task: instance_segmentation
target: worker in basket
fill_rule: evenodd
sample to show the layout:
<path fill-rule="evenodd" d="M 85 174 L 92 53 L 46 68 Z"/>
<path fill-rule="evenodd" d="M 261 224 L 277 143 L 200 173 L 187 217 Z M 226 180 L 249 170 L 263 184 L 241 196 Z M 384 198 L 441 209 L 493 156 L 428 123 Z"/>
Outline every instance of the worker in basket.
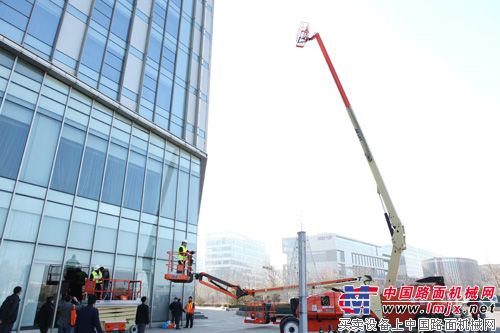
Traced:
<path fill-rule="evenodd" d="M 192 255 L 196 252 L 194 251 L 188 251 L 187 246 L 187 240 L 183 240 L 178 250 L 178 258 L 177 273 L 179 274 L 183 274 L 190 273 L 190 269 L 193 263 Z"/>
<path fill-rule="evenodd" d="M 101 266 L 96 264 L 95 266 L 94 264 L 94 269 L 91 273 L 90 278 L 91 281 L 92 279 L 95 283 L 95 289 L 94 293 L 96 297 L 99 300 L 101 298 L 102 294 L 103 277 L 101 272 L 100 269 Z"/>

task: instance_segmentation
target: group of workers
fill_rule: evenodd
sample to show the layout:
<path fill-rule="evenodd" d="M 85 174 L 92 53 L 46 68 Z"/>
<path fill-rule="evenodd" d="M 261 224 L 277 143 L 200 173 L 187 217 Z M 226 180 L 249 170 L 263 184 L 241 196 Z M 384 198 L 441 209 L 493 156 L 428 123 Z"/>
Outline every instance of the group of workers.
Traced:
<path fill-rule="evenodd" d="M 109 300 L 111 295 L 112 282 L 110 278 L 110 273 L 108 269 L 102 266 L 96 264 L 89 277 L 89 280 L 95 281 L 95 293 L 96 299 Z M 194 263 L 193 259 L 193 255 L 196 251 L 189 251 L 187 248 L 187 240 L 183 240 L 178 250 L 177 261 L 178 259 L 177 272 L 179 274 L 189 274 L 191 267 Z"/>
<path fill-rule="evenodd" d="M 182 314 L 186 312 L 186 322 L 184 328 L 192 328 L 194 319 L 195 308 L 195 304 L 192 297 L 190 295 L 187 303 L 183 308 L 182 303 L 180 298 L 175 297 L 171 304 L 169 305 L 169 309 L 171 314 L 170 318 L 172 323 L 175 327 L 175 329 L 180 329 L 181 327 Z"/>
<path fill-rule="evenodd" d="M 97 299 L 109 300 L 111 296 L 111 291 L 112 283 L 110 279 L 110 273 L 108 269 L 103 267 L 99 265 L 95 265 L 90 275 L 89 280 L 95 281 L 95 294 Z"/>

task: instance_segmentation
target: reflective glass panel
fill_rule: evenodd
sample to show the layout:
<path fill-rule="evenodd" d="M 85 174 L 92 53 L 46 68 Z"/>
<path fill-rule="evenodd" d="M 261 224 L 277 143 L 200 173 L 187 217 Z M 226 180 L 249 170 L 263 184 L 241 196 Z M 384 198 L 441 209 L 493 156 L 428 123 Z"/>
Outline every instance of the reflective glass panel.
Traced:
<path fill-rule="evenodd" d="M 53 176 L 51 184 L 51 188 L 57 190 L 68 193 L 74 194 L 75 192 L 83 149 L 83 145 L 85 136 L 84 132 L 72 126 L 65 124 L 59 146 L 55 163 Z"/>

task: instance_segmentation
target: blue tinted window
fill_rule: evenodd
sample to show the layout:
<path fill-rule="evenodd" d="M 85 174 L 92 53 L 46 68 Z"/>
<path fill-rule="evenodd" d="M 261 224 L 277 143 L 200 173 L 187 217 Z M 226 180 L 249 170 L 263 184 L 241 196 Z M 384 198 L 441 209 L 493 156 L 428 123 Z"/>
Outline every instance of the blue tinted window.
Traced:
<path fill-rule="evenodd" d="M 150 88 L 149 89 L 154 91 L 155 89 L 156 84 L 156 80 L 148 75 L 146 74 L 143 81 L 144 87 Z"/>
<path fill-rule="evenodd" d="M 157 72 L 156 72 L 149 66 L 146 67 L 144 78 L 143 81 L 143 87 L 142 94 L 143 98 L 144 98 L 152 103 L 154 103 L 155 99 L 156 83 Z"/>
<path fill-rule="evenodd" d="M 4 53 L 3 49 L 1 52 L 0 50 L 0 65 L 10 69 L 12 68 L 14 61 L 14 60 L 13 56 L 9 53 Z"/>
<path fill-rule="evenodd" d="M 108 45 L 108 49 L 107 49 L 105 62 L 110 65 L 114 68 L 118 70 L 121 70 L 123 62 L 124 52 L 125 54 L 124 49 L 118 46 L 110 41 Z"/>
<path fill-rule="evenodd" d="M 92 16 L 93 20 L 94 20 L 105 28 L 108 29 L 111 17 L 112 10 L 111 6 L 107 4 L 105 0 L 97 0 L 95 1 L 94 10 Z"/>
<path fill-rule="evenodd" d="M 44 115 L 40 108 L 33 123 L 30 137 L 30 141 L 24 158 L 23 169 L 20 178 L 24 181 L 39 185 L 46 187 L 48 183 L 55 153 L 61 125 L 60 121 Z"/>
<path fill-rule="evenodd" d="M 160 79 L 158 87 L 157 104 L 160 107 L 166 110 L 170 110 L 170 104 L 172 88 L 172 80 L 169 79 L 163 76 L 160 76 Z"/>
<path fill-rule="evenodd" d="M 120 79 L 120 71 L 107 64 L 104 64 L 102 71 L 102 74 L 106 77 L 118 83 Z"/>
<path fill-rule="evenodd" d="M 3 0 L 4 3 L 11 8 L 25 16 L 29 16 L 32 9 L 32 1 L 20 0 Z"/>
<path fill-rule="evenodd" d="M 127 173 L 126 186 L 126 190 L 124 200 L 124 207 L 136 210 L 140 210 L 141 206 L 141 200 L 144 180 L 145 162 L 146 158 L 142 155 L 132 151 L 129 159 Z"/>
<path fill-rule="evenodd" d="M 62 8 L 47 0 L 38 0 L 33 10 L 28 29 L 28 33 L 48 45 L 52 47 L 61 16 Z"/>
<path fill-rule="evenodd" d="M 172 66 L 175 62 L 175 58 L 176 52 L 175 53 L 176 47 L 174 43 L 174 45 L 170 45 L 170 43 L 167 43 L 167 47 L 165 48 L 164 49 L 163 57 L 167 60 L 172 63 Z M 174 70 L 170 71 L 173 72 L 173 71 Z"/>
<path fill-rule="evenodd" d="M 161 216 L 173 219 L 175 216 L 175 208 L 177 189 L 178 169 L 175 167 L 169 165 L 165 165 L 164 170 L 164 174 L 162 188 L 162 195 Z"/>
<path fill-rule="evenodd" d="M 166 8 L 161 6 L 159 3 L 155 3 L 154 9 L 153 22 L 161 28 L 165 27 L 164 26 L 164 22 L 165 18 Z"/>
<path fill-rule="evenodd" d="M 188 54 L 184 51 L 180 49 L 178 51 L 177 59 L 176 76 L 177 76 L 184 81 L 187 79 L 188 66 L 189 58 Z"/>
<path fill-rule="evenodd" d="M 149 58 L 153 60 L 157 63 L 161 62 L 160 61 L 161 49 L 161 35 L 155 31 L 153 29 L 151 32 L 150 41 L 148 49 L 148 58 Z"/>
<path fill-rule="evenodd" d="M 0 3 L 0 33 L 8 35 L 10 39 L 15 39 L 16 41 L 20 41 L 25 30 L 28 22 L 28 17 L 30 14 L 33 5 L 27 1 L 23 0 L 6 0 L 1 2 Z M 15 29 L 9 28 L 9 24 L 15 27 Z M 1 22 L 3 21 L 8 22 L 8 23 Z"/>
<path fill-rule="evenodd" d="M 181 7 L 181 0 L 172 0 L 172 3 L 179 8 Z"/>
<path fill-rule="evenodd" d="M 151 102 L 154 102 L 155 94 L 152 90 L 146 87 L 145 86 L 142 92 L 142 96 L 147 100 Z"/>
<path fill-rule="evenodd" d="M 180 17 L 178 12 L 172 9 L 170 6 L 167 15 L 167 33 L 168 33 L 174 37 L 177 38 L 178 34 Z"/>
<path fill-rule="evenodd" d="M 30 110 L 8 100 L 6 100 L 0 118 L 0 176 L 13 179 L 16 179 L 27 138 L 33 112 Z"/>
<path fill-rule="evenodd" d="M 175 83 L 174 89 L 173 102 L 172 109 L 172 113 L 179 117 L 183 118 L 184 116 L 185 94 L 186 90 L 179 85 Z"/>
<path fill-rule="evenodd" d="M 119 206 L 121 204 L 124 182 L 126 166 L 127 153 L 127 149 L 115 144 L 110 144 L 109 153 L 107 163 L 102 199 L 105 202 Z"/>
<path fill-rule="evenodd" d="M 180 37 L 180 41 L 186 45 L 188 46 L 190 45 L 191 37 L 191 21 L 190 21 L 183 17 L 181 20 Z"/>
<path fill-rule="evenodd" d="M 76 186 L 80 164 L 82 153 L 83 152 L 84 132 L 66 124 L 64 125 L 63 132 L 59 146 L 55 163 L 53 176 L 51 184 L 51 188 L 57 190 L 68 193 L 74 194 Z"/>
<path fill-rule="evenodd" d="M 71 4 L 69 3 L 67 6 L 67 12 L 69 13 L 84 23 L 86 23 L 87 19 L 87 15 Z"/>
<path fill-rule="evenodd" d="M 183 6 L 182 10 L 187 14 L 191 16 L 193 11 L 194 3 L 195 0 L 184 0 L 183 2 Z"/>
<path fill-rule="evenodd" d="M 189 188 L 189 173 L 181 171 L 179 177 L 179 182 L 177 194 L 176 220 L 185 222 L 187 219 L 188 192 Z"/>
<path fill-rule="evenodd" d="M 108 17 L 100 12 L 95 10 L 92 16 L 93 20 L 99 24 L 100 25 L 107 29 L 109 25 L 110 21 L 109 17 Z"/>
<path fill-rule="evenodd" d="M 200 183 L 200 178 L 195 176 L 191 175 L 190 181 L 189 196 L 189 207 L 188 222 L 192 224 L 197 224 L 198 218 L 199 207 L 200 199 L 199 201 Z"/>
<path fill-rule="evenodd" d="M 54 59 L 55 59 L 63 63 L 69 67 L 75 70 L 77 61 L 73 58 L 67 55 L 60 51 L 56 50 L 54 54 Z"/>
<path fill-rule="evenodd" d="M 89 29 L 86 42 L 85 43 L 84 51 L 82 57 L 82 63 L 89 67 L 99 73 L 103 57 L 104 50 L 105 38 L 94 30 L 93 29 Z"/>
<path fill-rule="evenodd" d="M 158 161 L 153 159 L 149 159 L 148 162 L 146 180 L 145 190 L 144 197 L 144 206 L 143 210 L 148 213 L 157 215 L 158 213 L 161 181 L 162 163 Z"/>
<path fill-rule="evenodd" d="M 99 199 L 101 184 L 104 169 L 105 157 L 107 145 L 106 141 L 93 135 L 89 135 L 85 152 L 80 178 L 78 195 L 92 199 L 97 200 Z"/>
<path fill-rule="evenodd" d="M 114 13 L 113 19 L 111 27 L 111 32 L 120 37 L 123 41 L 127 40 L 130 24 L 131 14 L 130 10 L 125 7 L 119 3 L 117 3 Z"/>
<path fill-rule="evenodd" d="M 112 11 L 112 7 L 113 0 L 96 0 L 94 6 L 94 10 L 97 10 L 106 15 L 110 16 Z"/>

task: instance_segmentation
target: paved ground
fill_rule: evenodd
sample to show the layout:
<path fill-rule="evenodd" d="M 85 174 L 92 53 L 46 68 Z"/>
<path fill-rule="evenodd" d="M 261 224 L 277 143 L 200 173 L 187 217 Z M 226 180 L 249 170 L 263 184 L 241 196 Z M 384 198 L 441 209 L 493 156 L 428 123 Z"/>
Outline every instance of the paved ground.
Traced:
<path fill-rule="evenodd" d="M 189 333 L 244 333 L 269 333 L 267 332 L 279 333 L 279 328 L 275 324 L 263 325 L 243 324 L 243 317 L 236 315 L 235 311 L 228 311 L 218 310 L 211 308 L 197 308 L 209 319 L 199 319 L 194 321 L 194 327 L 191 329 L 187 329 L 175 330 L 175 332 L 179 331 Z M 158 328 L 147 329 L 147 333 L 161 333 L 174 332 L 174 330 L 167 330 Z M 500 311 L 495 311 L 494 316 L 496 318 L 497 332 L 500 332 Z M 487 316 L 490 317 L 491 313 Z"/>
<path fill-rule="evenodd" d="M 231 332 L 238 333 L 236 332 L 255 333 L 266 333 L 270 332 L 277 333 L 279 332 L 279 326 L 270 324 L 268 325 L 263 325 L 243 324 L 243 316 L 237 316 L 235 311 L 227 311 L 203 308 L 198 307 L 198 310 L 202 312 L 209 319 L 199 319 L 194 321 L 194 325 L 192 329 L 168 330 L 158 328 L 148 329 L 146 333 L 162 333 L 178 331 L 189 333 L 227 333 Z"/>

